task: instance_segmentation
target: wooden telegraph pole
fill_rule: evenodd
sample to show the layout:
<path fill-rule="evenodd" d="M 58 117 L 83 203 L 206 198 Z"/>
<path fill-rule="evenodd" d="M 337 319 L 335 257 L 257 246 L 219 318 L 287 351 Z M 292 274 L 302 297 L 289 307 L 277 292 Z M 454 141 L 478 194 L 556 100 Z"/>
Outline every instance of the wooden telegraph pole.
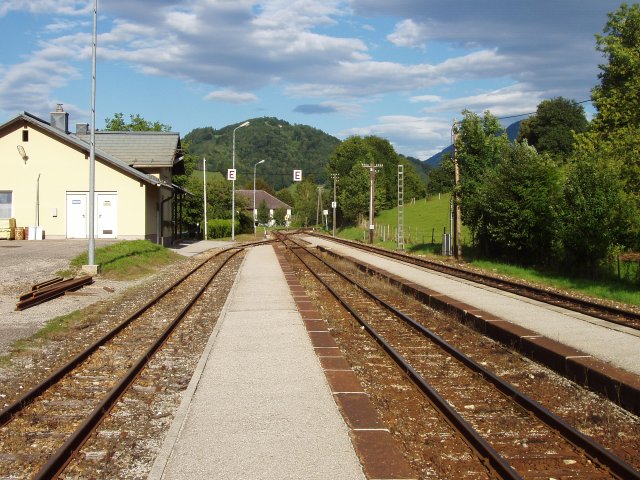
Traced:
<path fill-rule="evenodd" d="M 454 214 L 455 218 L 453 235 L 454 253 L 456 259 L 460 259 L 462 256 L 462 250 L 461 233 L 462 229 L 460 203 L 460 175 L 459 162 L 457 148 L 458 124 L 456 120 L 454 119 L 452 130 L 453 136 L 453 149 L 454 171 L 454 191 L 453 195 L 454 209 Z"/>
<path fill-rule="evenodd" d="M 336 214 L 336 209 L 337 205 L 336 198 L 336 183 L 339 176 L 337 173 L 331 174 L 331 176 L 333 180 L 333 198 L 332 207 L 333 213 L 332 232 L 332 236 L 335 237 Z"/>
<path fill-rule="evenodd" d="M 374 230 L 373 218 L 374 214 L 374 193 L 375 177 L 376 169 L 382 168 L 384 164 L 372 164 L 368 165 L 362 164 L 363 168 L 368 168 L 370 171 L 370 197 L 369 220 L 369 244 L 373 244 Z"/>

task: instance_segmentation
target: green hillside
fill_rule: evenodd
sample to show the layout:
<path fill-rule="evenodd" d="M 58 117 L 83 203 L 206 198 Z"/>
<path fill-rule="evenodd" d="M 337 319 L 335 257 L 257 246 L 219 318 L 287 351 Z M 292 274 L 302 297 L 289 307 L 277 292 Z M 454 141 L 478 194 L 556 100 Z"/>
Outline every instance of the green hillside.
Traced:
<path fill-rule="evenodd" d="M 404 205 L 404 216 L 405 246 L 407 250 L 423 250 L 440 252 L 443 232 L 450 233 L 450 195 L 443 194 L 426 199 L 421 199 Z M 395 249 L 397 238 L 397 231 L 398 217 L 397 208 L 393 209 L 382 211 L 375 219 L 374 223 L 376 227 L 374 240 L 375 244 Z M 368 219 L 364 219 L 362 226 L 342 230 L 339 236 L 355 240 L 368 241 Z M 469 231 L 463 227 L 463 246 L 470 243 Z"/>
<path fill-rule="evenodd" d="M 263 179 L 276 191 L 292 184 L 293 169 L 302 170 L 304 179 L 312 175 L 317 182 L 324 182 L 326 178 L 325 166 L 330 155 L 341 140 L 312 127 L 304 125 L 293 125 L 285 121 L 271 117 L 249 119 L 250 125 L 236 130 L 236 156 L 237 184 L 244 185 L 253 180 L 254 164 L 265 158 L 266 162 L 257 167 L 256 176 Z M 198 128 L 193 130 L 184 137 L 185 143 L 189 144 L 190 153 L 206 160 L 208 172 L 221 172 L 226 176 L 226 170 L 232 167 L 232 147 L 233 129 L 239 125 L 230 125 L 217 130 L 211 127 Z M 196 168 L 202 169 L 200 161 Z"/>

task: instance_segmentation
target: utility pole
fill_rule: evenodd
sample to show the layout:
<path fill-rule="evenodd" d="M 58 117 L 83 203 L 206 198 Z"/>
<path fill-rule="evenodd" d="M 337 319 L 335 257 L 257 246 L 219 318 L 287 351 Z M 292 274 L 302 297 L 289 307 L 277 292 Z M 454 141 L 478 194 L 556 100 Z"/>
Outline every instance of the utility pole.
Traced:
<path fill-rule="evenodd" d="M 208 236 L 207 229 L 208 231 L 207 218 L 207 197 L 206 195 L 207 191 L 206 168 L 206 157 L 203 156 L 203 180 L 204 188 L 203 192 L 204 204 L 204 240 L 208 239 L 207 234 Z"/>
<path fill-rule="evenodd" d="M 370 195 L 369 218 L 369 244 L 373 244 L 374 230 L 373 215 L 374 217 L 374 195 L 375 177 L 376 169 L 382 168 L 384 164 L 372 164 L 368 165 L 362 164 L 363 168 L 368 168 L 370 171 Z"/>
<path fill-rule="evenodd" d="M 333 180 L 333 198 L 332 207 L 333 211 L 332 236 L 335 237 L 336 214 L 336 209 L 337 205 L 336 198 L 336 183 L 339 176 L 337 173 L 333 173 L 335 174 L 331 174 L 331 176 Z"/>
<path fill-rule="evenodd" d="M 322 208 L 322 198 L 321 200 L 322 195 L 322 191 L 323 187 L 322 186 L 318 186 L 317 208 L 316 225 L 316 226 L 320 225 L 320 215 Z"/>
<path fill-rule="evenodd" d="M 397 250 L 404 250 L 404 165 L 399 163 L 398 166 L 398 215 L 397 223 L 398 223 L 397 233 Z"/>
<path fill-rule="evenodd" d="M 455 258 L 459 260 L 462 256 L 461 232 L 462 228 L 461 220 L 460 197 L 460 176 L 459 161 L 457 152 L 458 122 L 454 119 L 452 130 L 453 138 L 453 149 L 454 171 L 454 191 L 453 195 L 455 222 L 455 232 L 453 232 L 454 252 Z"/>

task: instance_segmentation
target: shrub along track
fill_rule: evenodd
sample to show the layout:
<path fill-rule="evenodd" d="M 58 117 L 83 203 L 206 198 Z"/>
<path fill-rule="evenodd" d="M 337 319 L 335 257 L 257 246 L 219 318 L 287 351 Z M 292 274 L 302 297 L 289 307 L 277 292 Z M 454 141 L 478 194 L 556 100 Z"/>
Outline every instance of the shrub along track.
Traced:
<path fill-rule="evenodd" d="M 525 395 L 513 391 L 501 381 L 490 383 L 486 380 L 496 371 L 543 401 L 558 407 L 564 418 L 593 433 L 600 433 L 601 441 L 638 466 L 638 423 L 636 419 L 610 404 L 602 411 L 602 400 L 586 392 L 576 395 L 578 388 L 451 321 L 384 285 L 374 287 L 387 301 L 401 307 L 411 317 L 440 330 L 475 360 L 455 358 L 449 353 L 418 334 L 418 330 L 380 306 L 380 300 L 364 300 L 362 293 L 322 265 L 317 258 L 296 247 L 295 251 L 309 263 L 310 269 L 337 290 L 345 303 L 353 305 L 364 329 L 378 332 L 385 340 L 377 340 L 385 349 L 405 358 L 412 366 L 403 365 L 400 369 L 414 376 L 415 385 L 423 384 L 423 377 L 431 384 L 423 389 L 437 389 L 437 393 L 430 392 L 432 399 L 440 394 L 446 398 L 443 409 L 447 410 L 455 406 L 456 412 L 446 412 L 444 422 L 407 381 L 406 377 L 384 357 L 382 353 L 344 313 L 336 314 L 337 306 L 305 275 L 304 283 L 316 292 L 309 292 L 318 299 L 336 338 L 378 406 L 382 417 L 389 421 L 394 433 L 404 446 L 407 459 L 425 476 L 445 476 L 449 478 L 486 478 L 496 475 L 508 478 L 558 478 L 638 478 L 638 472 L 598 446 L 544 408 L 531 413 Z M 473 428 L 463 441 L 453 437 L 452 423 L 472 424 Z M 601 425 L 600 414 L 609 418 L 616 416 L 616 426 L 609 430 Z M 471 457 L 470 451 L 483 452 L 481 461 Z M 485 459 L 491 449 L 498 453 L 492 460 Z M 551 419 L 552 428 L 540 421 L 539 417 Z M 477 444 L 474 435 L 483 437 Z M 366 277 L 354 271 L 350 275 Z M 507 465 L 512 464 L 517 474 Z"/>
<path fill-rule="evenodd" d="M 149 301 L 150 293 L 140 292 L 146 298 L 145 303 L 108 333 L 101 332 L 99 339 L 69 362 L 64 361 L 58 371 L 8 406 L 0 414 L 0 475 L 12 478 L 50 478 L 70 461 L 72 451 L 84 445 L 68 468 L 71 477 L 138 478 L 150 467 L 153 446 L 144 445 L 160 441 L 181 391 L 186 387 L 193 369 L 216 321 L 241 261 L 241 248 L 234 248 L 209 256 Z M 101 416 L 112 409 L 114 413 L 86 443 L 91 433 L 103 420 Z M 117 320 L 125 315 L 111 312 Z M 151 363 L 143 371 L 143 364 L 151 359 Z M 108 392 L 113 395 L 108 399 L 104 395 Z"/>

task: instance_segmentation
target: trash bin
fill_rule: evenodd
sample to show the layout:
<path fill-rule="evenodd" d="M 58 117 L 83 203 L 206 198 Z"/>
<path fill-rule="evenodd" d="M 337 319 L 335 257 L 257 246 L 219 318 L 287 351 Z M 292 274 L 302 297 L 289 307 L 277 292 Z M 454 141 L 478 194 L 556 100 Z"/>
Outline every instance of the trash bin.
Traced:
<path fill-rule="evenodd" d="M 24 240 L 25 238 L 25 231 L 24 227 L 16 227 L 15 230 L 15 239 L 18 240 Z"/>

